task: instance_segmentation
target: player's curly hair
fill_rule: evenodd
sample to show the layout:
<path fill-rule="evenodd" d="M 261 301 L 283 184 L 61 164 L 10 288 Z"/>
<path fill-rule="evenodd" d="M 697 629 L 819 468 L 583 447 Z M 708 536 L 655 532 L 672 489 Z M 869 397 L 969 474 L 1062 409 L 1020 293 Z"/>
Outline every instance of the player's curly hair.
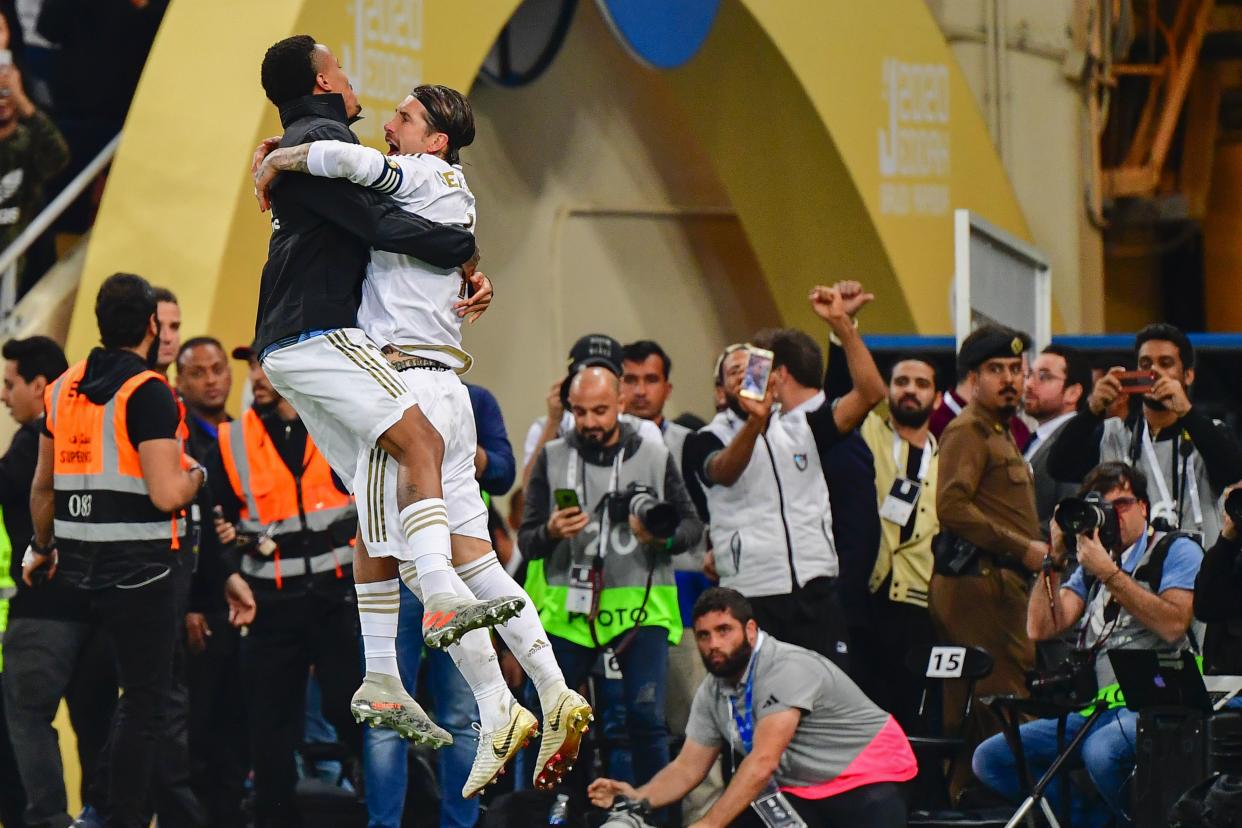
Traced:
<path fill-rule="evenodd" d="M 446 159 L 451 165 L 460 163 L 459 151 L 473 142 L 476 133 L 472 108 L 466 96 L 454 89 L 440 85 L 420 85 L 412 90 L 410 94 L 422 104 L 427 113 L 428 124 L 433 131 L 444 133 L 448 140 Z"/>
<path fill-rule="evenodd" d="M 261 83 L 268 99 L 277 106 L 282 106 L 300 97 L 311 94 L 315 86 L 317 73 L 314 57 L 316 42 L 310 35 L 296 35 L 284 39 L 271 46 L 266 52 L 261 65 Z"/>

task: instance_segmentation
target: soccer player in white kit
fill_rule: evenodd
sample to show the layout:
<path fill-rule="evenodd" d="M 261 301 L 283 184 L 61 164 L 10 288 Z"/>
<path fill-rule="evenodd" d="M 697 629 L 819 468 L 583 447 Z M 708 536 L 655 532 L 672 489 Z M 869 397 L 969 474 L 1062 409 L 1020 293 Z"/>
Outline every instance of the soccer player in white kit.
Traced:
<path fill-rule="evenodd" d="M 460 596 L 490 599 L 526 594 L 500 565 L 491 546 L 486 509 L 475 477 L 476 431 L 468 393 L 457 375 L 469 369 L 472 359 L 461 347 L 461 320 L 453 308 L 468 290 L 459 270 L 441 270 L 411 257 L 373 250 L 357 320 L 370 339 L 379 344 L 444 441 L 443 500 L 401 520 L 395 507 L 396 470 L 382 449 L 373 448 L 360 458 L 353 486 L 360 518 L 360 541 L 371 555 L 400 558 L 401 580 L 420 597 L 428 591 L 422 557 L 415 561 L 406 536 L 411 521 L 448 519 L 454 568 L 447 573 Z M 476 222 L 475 202 L 458 161 L 458 151 L 474 139 L 473 115 L 467 98 L 444 86 L 419 86 L 400 105 L 384 130 L 390 153 L 337 141 L 321 141 L 274 151 L 265 159 L 259 187 L 281 169 L 346 179 L 392 197 L 405 210 L 441 224 L 457 224 L 473 230 Z M 534 779 L 536 787 L 552 788 L 573 763 L 592 712 L 585 698 L 566 686 L 533 603 L 528 598 L 520 614 L 496 628 L 532 680 L 539 695 L 545 726 Z M 448 651 L 474 691 L 480 712 L 481 739 L 463 796 L 478 794 L 537 731 L 538 721 L 515 700 L 504 681 L 486 631 L 475 630 L 462 636 Z M 438 620 L 434 605 L 426 605 L 424 632 L 432 644 Z M 380 599 L 389 604 L 396 599 L 395 586 Z"/>

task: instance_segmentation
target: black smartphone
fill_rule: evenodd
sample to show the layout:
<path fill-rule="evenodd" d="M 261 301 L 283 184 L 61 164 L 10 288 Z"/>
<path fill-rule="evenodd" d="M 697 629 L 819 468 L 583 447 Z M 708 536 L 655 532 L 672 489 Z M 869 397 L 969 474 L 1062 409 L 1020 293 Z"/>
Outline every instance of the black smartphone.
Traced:
<path fill-rule="evenodd" d="M 574 489 L 561 488 L 554 490 L 554 502 L 559 510 L 580 507 L 577 493 Z"/>

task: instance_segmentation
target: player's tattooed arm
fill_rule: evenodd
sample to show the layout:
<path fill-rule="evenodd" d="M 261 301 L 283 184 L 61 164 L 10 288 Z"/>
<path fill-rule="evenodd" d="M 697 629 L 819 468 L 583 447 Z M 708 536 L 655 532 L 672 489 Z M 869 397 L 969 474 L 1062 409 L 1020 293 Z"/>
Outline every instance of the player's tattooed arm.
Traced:
<path fill-rule="evenodd" d="M 307 159 L 311 145 L 308 143 L 292 147 L 275 149 L 266 156 L 254 175 L 255 181 L 255 196 L 258 201 L 261 212 L 265 212 L 270 206 L 269 190 L 277 175 L 283 171 L 308 173 Z"/>

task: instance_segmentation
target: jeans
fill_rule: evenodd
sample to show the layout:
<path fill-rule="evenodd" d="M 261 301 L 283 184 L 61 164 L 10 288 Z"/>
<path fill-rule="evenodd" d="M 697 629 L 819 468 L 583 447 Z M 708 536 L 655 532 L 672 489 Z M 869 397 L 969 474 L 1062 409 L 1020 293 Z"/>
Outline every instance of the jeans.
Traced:
<path fill-rule="evenodd" d="M 644 784 L 669 763 L 669 732 L 665 717 L 668 670 L 668 632 L 664 627 L 644 626 L 639 628 L 629 644 L 617 657 L 622 673 L 622 700 L 625 710 L 626 729 L 629 735 L 634 779 L 637 784 Z M 600 650 L 579 645 L 550 634 L 553 650 L 569 687 L 578 687 L 587 679 Z M 598 712 L 602 716 L 608 716 L 606 708 Z M 601 694 L 606 706 L 607 695 Z M 616 643 L 628 634 L 622 634 Z"/>
<path fill-rule="evenodd" d="M 471 725 L 477 720 L 478 712 L 471 690 L 448 654 L 441 650 L 430 650 L 427 659 L 427 680 L 434 707 L 432 714 L 436 721 L 454 736 L 454 744 L 437 751 L 439 781 L 442 792 L 439 808 L 441 828 L 473 828 L 479 817 L 479 799 L 463 800 L 461 793 L 473 763 L 478 737 Z M 399 828 L 405 802 L 408 777 L 408 746 L 393 730 L 367 728 L 364 734 L 364 772 L 370 828 Z M 398 664 L 406 690 L 414 696 L 423 650 L 421 622 L 423 607 L 409 589 L 401 589 L 397 642 Z"/>
<path fill-rule="evenodd" d="M 26 823 L 35 828 L 68 826 L 70 819 L 57 731 L 52 726 L 62 696 L 66 700 L 74 730 L 78 736 L 78 755 L 83 774 L 82 799 L 90 785 L 109 729 L 117 697 L 111 650 L 102 634 L 84 622 L 22 617 L 10 619 L 5 639 L 5 711 L 17 764 L 27 796 Z"/>
<path fill-rule="evenodd" d="M 1097 828 L 1116 816 L 1119 826 L 1129 825 L 1122 788 L 1134 767 L 1137 714 L 1123 707 L 1103 713 L 1079 747 L 1080 756 L 1094 787 L 1095 791 L 1075 790 L 1070 792 L 1073 825 Z M 1016 762 L 1002 734 L 997 734 L 980 744 L 973 756 L 973 768 L 977 777 L 987 786 L 1016 804 L 1027 793 L 1017 775 Z M 1041 719 L 1021 726 L 1019 733 L 1032 780 L 1039 780 L 1057 756 L 1057 719 Z M 1049 788 L 1049 802 L 1059 814 L 1063 803 L 1067 777 L 1063 772 Z M 1086 725 L 1088 718 L 1072 713 L 1067 720 L 1065 744 Z"/>

